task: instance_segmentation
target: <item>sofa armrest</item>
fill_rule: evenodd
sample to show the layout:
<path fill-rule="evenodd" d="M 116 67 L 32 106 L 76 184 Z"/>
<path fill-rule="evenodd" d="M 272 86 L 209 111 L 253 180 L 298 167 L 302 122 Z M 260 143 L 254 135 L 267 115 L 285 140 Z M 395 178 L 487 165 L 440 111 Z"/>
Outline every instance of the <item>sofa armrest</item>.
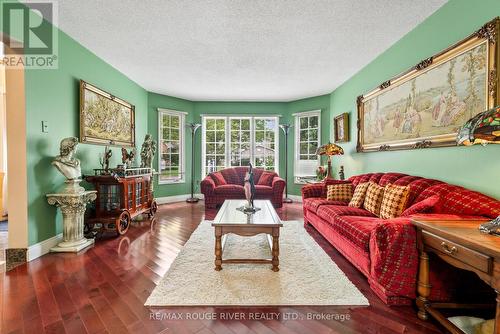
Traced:
<path fill-rule="evenodd" d="M 205 195 L 205 196 L 208 195 L 213 194 L 216 186 L 215 183 L 212 178 L 207 176 L 206 178 L 201 181 L 200 186 L 201 193 Z"/>
<path fill-rule="evenodd" d="M 370 247 L 371 278 L 381 287 L 385 290 L 387 295 L 405 296 L 409 298 L 416 298 L 416 286 L 418 263 L 418 253 L 416 243 L 416 230 L 408 218 L 397 218 L 383 221 L 371 231 L 369 249 Z"/>
<path fill-rule="evenodd" d="M 314 197 L 324 197 L 324 185 L 325 184 L 322 183 L 318 184 L 308 184 L 302 187 L 301 191 L 303 200 L 307 198 Z"/>
<path fill-rule="evenodd" d="M 286 184 L 285 180 L 279 177 L 274 177 L 271 185 L 273 189 L 273 191 L 283 191 L 286 185 Z"/>

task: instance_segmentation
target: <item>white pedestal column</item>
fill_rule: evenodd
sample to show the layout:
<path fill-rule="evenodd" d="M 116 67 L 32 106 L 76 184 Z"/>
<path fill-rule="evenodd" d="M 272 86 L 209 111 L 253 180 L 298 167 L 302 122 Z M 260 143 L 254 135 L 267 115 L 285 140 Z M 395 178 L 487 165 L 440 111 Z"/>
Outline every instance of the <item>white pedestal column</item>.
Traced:
<path fill-rule="evenodd" d="M 60 207 L 63 217 L 63 241 L 59 243 L 56 247 L 50 249 L 53 252 L 77 252 L 89 246 L 94 244 L 94 239 L 86 239 L 83 234 L 84 226 L 84 215 L 87 204 L 95 200 L 97 196 L 95 191 L 85 191 L 83 192 L 69 193 L 47 194 L 48 204 Z"/>

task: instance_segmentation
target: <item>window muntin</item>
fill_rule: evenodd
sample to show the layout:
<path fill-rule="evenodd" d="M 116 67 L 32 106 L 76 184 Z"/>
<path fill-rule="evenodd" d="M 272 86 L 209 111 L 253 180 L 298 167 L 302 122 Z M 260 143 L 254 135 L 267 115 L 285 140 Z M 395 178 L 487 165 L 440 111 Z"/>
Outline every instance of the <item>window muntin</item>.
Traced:
<path fill-rule="evenodd" d="M 183 112 L 160 109 L 159 114 L 159 183 L 180 183 L 185 182 L 184 149 L 185 135 L 184 131 L 185 115 Z"/>
<path fill-rule="evenodd" d="M 203 177 L 209 173 L 230 167 L 241 166 L 246 166 L 251 162 L 255 167 L 269 170 L 278 170 L 278 117 L 274 116 L 243 116 L 239 117 L 231 116 L 203 116 L 203 141 L 202 145 L 203 149 Z"/>
<path fill-rule="evenodd" d="M 316 169 L 320 162 L 319 158 L 316 154 L 316 150 L 320 146 L 321 130 L 321 112 L 319 111 L 312 111 L 295 114 L 295 141 L 294 164 L 294 174 L 296 183 L 303 183 L 304 178 L 315 177 Z"/>

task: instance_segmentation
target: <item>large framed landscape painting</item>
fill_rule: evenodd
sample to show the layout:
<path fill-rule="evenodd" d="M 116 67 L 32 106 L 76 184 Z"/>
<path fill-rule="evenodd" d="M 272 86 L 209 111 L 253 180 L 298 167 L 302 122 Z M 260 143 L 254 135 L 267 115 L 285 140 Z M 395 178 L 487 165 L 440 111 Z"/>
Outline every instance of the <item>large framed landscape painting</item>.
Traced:
<path fill-rule="evenodd" d="M 102 90 L 82 80 L 80 83 L 80 141 L 83 143 L 89 143 L 106 145 L 127 146 L 135 146 L 135 107 L 129 103 Z"/>
<path fill-rule="evenodd" d="M 384 82 L 378 87 L 365 95 L 358 97 L 358 152 L 378 151 L 446 146 L 456 145 L 455 139 L 459 127 L 473 116 L 498 104 L 498 79 L 497 64 L 500 60 L 498 39 L 500 19 L 496 18 L 465 39 L 438 54 L 424 60 L 405 72 L 390 80 Z"/>

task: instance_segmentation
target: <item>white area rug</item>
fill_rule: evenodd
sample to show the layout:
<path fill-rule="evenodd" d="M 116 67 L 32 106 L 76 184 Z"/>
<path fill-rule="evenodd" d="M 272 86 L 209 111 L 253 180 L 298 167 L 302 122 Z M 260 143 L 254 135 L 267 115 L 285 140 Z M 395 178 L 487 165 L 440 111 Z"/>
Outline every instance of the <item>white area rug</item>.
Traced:
<path fill-rule="evenodd" d="M 283 222 L 280 239 L 280 272 L 273 272 L 268 264 L 223 264 L 223 270 L 218 272 L 214 270 L 214 230 L 209 221 L 204 221 L 193 233 L 159 284 L 146 301 L 145 306 L 257 306 L 268 305 L 272 306 L 287 305 L 369 305 L 368 301 L 305 230 L 302 222 L 292 221 Z M 270 250 L 264 234 L 253 237 L 241 237 L 230 233 L 224 249 L 223 259 L 234 258 L 270 258 Z"/>

